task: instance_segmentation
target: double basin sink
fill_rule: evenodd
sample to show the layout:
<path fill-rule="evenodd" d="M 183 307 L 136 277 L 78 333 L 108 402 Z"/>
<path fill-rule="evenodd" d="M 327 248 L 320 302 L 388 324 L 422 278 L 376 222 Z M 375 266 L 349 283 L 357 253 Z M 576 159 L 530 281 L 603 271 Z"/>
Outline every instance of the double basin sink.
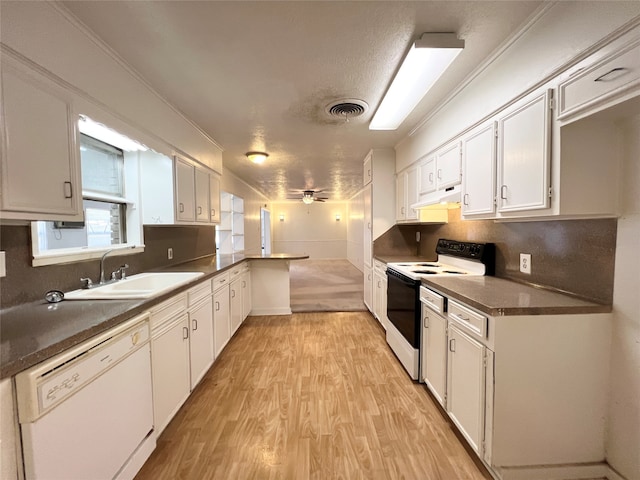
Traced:
<path fill-rule="evenodd" d="M 157 273 L 144 273 L 133 275 L 125 279 L 87 289 L 81 289 L 65 293 L 64 300 L 100 300 L 137 299 L 148 298 L 159 295 L 192 281 L 205 274 L 201 272 L 159 272 Z"/>

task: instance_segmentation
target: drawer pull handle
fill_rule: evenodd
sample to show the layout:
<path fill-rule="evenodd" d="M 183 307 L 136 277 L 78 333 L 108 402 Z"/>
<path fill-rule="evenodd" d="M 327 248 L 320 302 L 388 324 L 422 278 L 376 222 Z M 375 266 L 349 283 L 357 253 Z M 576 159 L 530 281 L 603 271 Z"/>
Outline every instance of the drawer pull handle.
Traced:
<path fill-rule="evenodd" d="M 442 179 L 442 169 L 438 169 L 437 172 L 437 177 L 438 179 Z"/>
<path fill-rule="evenodd" d="M 216 307 L 216 311 L 219 311 L 220 309 L 220 304 L 217 300 L 215 303 Z"/>
<path fill-rule="evenodd" d="M 450 352 L 455 352 L 455 339 L 450 339 L 449 342 L 449 348 Z"/>
<path fill-rule="evenodd" d="M 179 211 L 180 213 L 184 213 L 184 205 L 183 203 L 179 203 Z"/>
<path fill-rule="evenodd" d="M 69 199 L 73 197 L 73 192 L 72 183 L 69 181 L 65 181 L 64 184 L 64 198 Z"/>
<path fill-rule="evenodd" d="M 192 330 L 195 331 L 198 329 L 198 323 L 196 319 L 194 319 L 192 323 L 193 323 L 193 327 Z"/>
<path fill-rule="evenodd" d="M 430 172 L 429 175 L 429 183 L 433 183 L 433 172 Z"/>
<path fill-rule="evenodd" d="M 507 189 L 507 185 L 502 185 L 501 187 L 500 198 L 506 200 L 507 198 L 507 192 L 506 194 Z"/>
<path fill-rule="evenodd" d="M 429 328 L 428 325 L 428 316 L 425 316 L 423 320 L 423 325 L 425 329 L 428 328 Z"/>
<path fill-rule="evenodd" d="M 202 207 L 200 206 L 198 206 L 198 215 L 201 215 L 202 213 Z"/>
<path fill-rule="evenodd" d="M 469 194 L 467 193 L 465 193 L 463 199 L 463 204 L 466 206 L 470 205 L 469 204 L 468 200 L 469 198 Z"/>
<path fill-rule="evenodd" d="M 601 75 L 594 80 L 594 82 L 599 82 L 615 80 L 616 79 L 623 75 L 627 70 L 626 68 L 622 67 L 616 67 L 605 73 Z M 615 78 L 605 78 L 614 73 L 618 73 L 621 75 L 616 75 Z"/>
<path fill-rule="evenodd" d="M 235 291 L 235 289 L 231 291 L 231 297 L 234 298 L 235 298 L 236 294 Z"/>
<path fill-rule="evenodd" d="M 185 340 L 189 338 L 189 332 L 188 327 L 183 327 L 183 340 Z"/>

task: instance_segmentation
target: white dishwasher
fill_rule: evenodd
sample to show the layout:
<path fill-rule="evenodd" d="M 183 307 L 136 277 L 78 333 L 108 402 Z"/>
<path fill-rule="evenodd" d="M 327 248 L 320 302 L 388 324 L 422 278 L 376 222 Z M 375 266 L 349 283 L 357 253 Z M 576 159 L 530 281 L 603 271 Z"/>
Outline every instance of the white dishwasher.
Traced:
<path fill-rule="evenodd" d="M 153 430 L 152 386 L 151 381 L 149 313 L 145 313 L 130 320 L 15 376 L 26 479 L 73 480 L 132 479 L 155 448 L 155 436 Z"/>

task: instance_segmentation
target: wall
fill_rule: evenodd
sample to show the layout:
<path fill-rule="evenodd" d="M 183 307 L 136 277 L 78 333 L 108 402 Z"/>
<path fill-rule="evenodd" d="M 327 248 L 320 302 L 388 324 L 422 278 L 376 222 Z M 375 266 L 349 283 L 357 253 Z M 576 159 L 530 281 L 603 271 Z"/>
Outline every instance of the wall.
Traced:
<path fill-rule="evenodd" d="M 355 267 L 364 273 L 364 261 L 363 257 L 364 247 L 364 194 L 362 190 L 348 201 L 347 215 L 347 258 Z"/>
<path fill-rule="evenodd" d="M 98 281 L 101 261 L 95 260 L 58 265 L 31 267 L 31 251 L 30 226 L 0 226 L 0 250 L 5 251 L 7 276 L 0 279 L 0 308 L 6 308 L 20 304 L 43 299 L 46 292 L 52 289 L 68 291 L 80 288 L 80 277 L 88 277 Z M 197 258 L 215 254 L 215 245 L 214 226 L 144 226 L 145 252 L 138 254 L 105 258 L 105 271 L 107 275 L 126 262 L 130 266 L 126 273 L 130 275 L 166 266 L 178 264 Z M 167 260 L 167 251 L 169 247 L 173 248 L 174 256 L 172 260 Z"/>
<path fill-rule="evenodd" d="M 640 2 L 550 2 L 544 6 L 541 16 L 516 38 L 510 46 L 414 133 L 401 141 L 396 147 L 396 171 L 402 170 L 424 155 L 437 148 L 512 100 L 529 88 L 533 87 L 544 78 L 610 33 L 640 14 Z"/>
<path fill-rule="evenodd" d="M 621 203 L 624 211 L 618 221 L 613 302 L 614 310 L 611 356 L 608 431 L 605 445 L 608 462 L 628 480 L 640 480 L 640 295 L 640 256 L 637 251 L 640 246 L 640 115 L 621 123 L 623 154 L 623 187 L 621 191 Z"/>
<path fill-rule="evenodd" d="M 221 190 L 243 198 L 244 202 L 244 229 L 245 253 L 258 254 L 262 252 L 261 239 L 260 208 L 268 208 L 268 199 L 254 189 L 230 171 L 226 169 L 221 181 Z M 272 213 L 271 220 L 273 225 L 274 218 Z"/>
<path fill-rule="evenodd" d="M 292 201 L 288 202 L 275 202 L 271 204 L 273 231 L 272 244 L 274 253 L 304 253 L 315 259 L 340 258 L 347 258 L 347 223 L 346 219 L 348 208 L 348 202 L 315 202 L 310 205 L 306 205 L 300 201 Z M 336 214 L 340 214 L 341 220 L 336 222 Z M 279 220 L 281 214 L 284 214 L 284 221 Z"/>

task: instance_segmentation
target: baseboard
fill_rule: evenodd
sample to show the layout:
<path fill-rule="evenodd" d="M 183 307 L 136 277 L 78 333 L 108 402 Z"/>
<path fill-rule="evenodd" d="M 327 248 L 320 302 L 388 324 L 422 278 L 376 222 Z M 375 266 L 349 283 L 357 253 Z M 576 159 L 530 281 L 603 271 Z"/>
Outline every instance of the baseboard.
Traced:
<path fill-rule="evenodd" d="M 116 475 L 115 479 L 118 480 L 134 480 L 133 479 L 156 448 L 156 436 L 155 431 L 149 432 L 149 434 L 138 447 L 122 468 Z"/>
<path fill-rule="evenodd" d="M 580 464 L 557 465 L 551 466 L 528 466 L 524 467 L 500 468 L 498 471 L 499 477 L 503 480 L 564 480 L 607 479 L 612 480 L 615 478 L 607 476 L 611 470 L 607 464 L 603 462 L 602 463 Z M 625 480 L 618 476 L 615 480 Z"/>
<path fill-rule="evenodd" d="M 629 480 L 625 477 L 624 477 L 612 468 L 611 466 L 607 465 L 607 472 L 606 476 L 607 480 Z"/>
<path fill-rule="evenodd" d="M 250 313 L 251 316 L 258 316 L 279 315 L 291 315 L 292 313 L 291 308 L 281 307 L 274 308 L 253 308 Z"/>

